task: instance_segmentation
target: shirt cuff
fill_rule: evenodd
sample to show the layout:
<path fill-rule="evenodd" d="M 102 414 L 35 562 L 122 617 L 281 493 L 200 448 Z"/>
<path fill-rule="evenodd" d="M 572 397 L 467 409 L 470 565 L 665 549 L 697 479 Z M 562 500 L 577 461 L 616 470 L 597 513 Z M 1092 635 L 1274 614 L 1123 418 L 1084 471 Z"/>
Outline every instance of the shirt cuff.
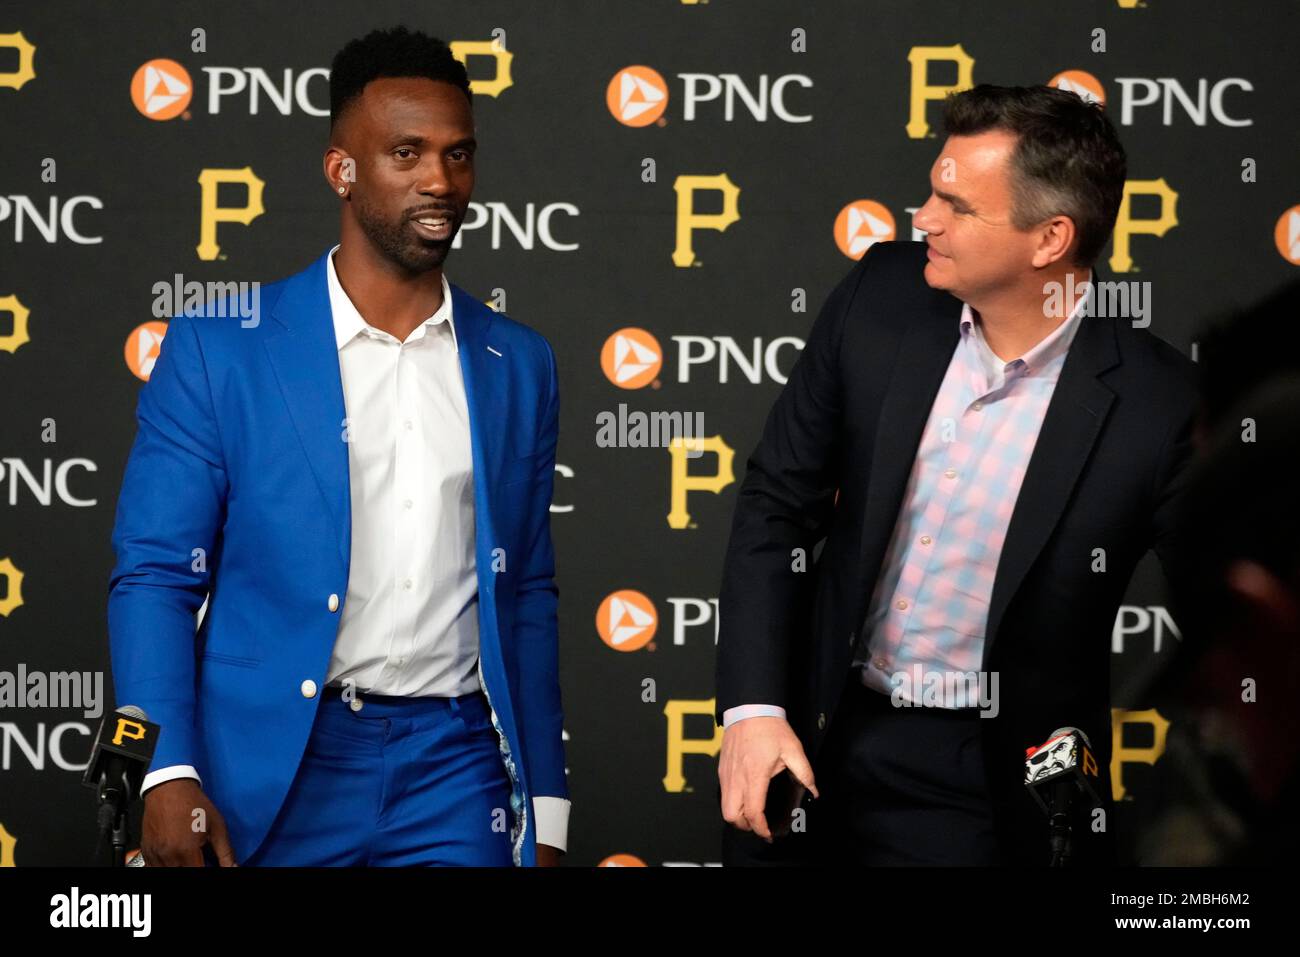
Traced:
<path fill-rule="evenodd" d="M 141 793 L 145 793 L 157 785 L 173 780 L 183 778 L 192 778 L 199 782 L 201 787 L 201 779 L 194 767 L 186 765 L 176 765 L 163 768 L 147 773 L 142 782 Z"/>
<path fill-rule="evenodd" d="M 741 720 L 759 716 L 786 717 L 786 710 L 780 706 L 760 704 L 748 704 L 727 709 L 723 715 L 723 725 L 724 729 Z"/>
<path fill-rule="evenodd" d="M 534 816 L 536 824 L 536 843 L 552 846 L 563 852 L 567 850 L 567 840 L 568 822 L 571 803 L 568 799 L 546 796 L 537 796 L 532 799 Z"/>

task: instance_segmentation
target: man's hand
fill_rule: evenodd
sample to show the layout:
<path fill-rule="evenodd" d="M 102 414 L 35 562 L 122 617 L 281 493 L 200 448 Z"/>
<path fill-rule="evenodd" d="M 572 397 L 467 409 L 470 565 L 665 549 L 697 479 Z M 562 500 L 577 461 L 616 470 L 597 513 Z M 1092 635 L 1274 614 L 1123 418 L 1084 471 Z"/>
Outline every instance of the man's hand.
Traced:
<path fill-rule="evenodd" d="M 558 867 L 560 863 L 560 859 L 564 852 L 552 846 L 538 843 L 536 847 L 538 867 Z"/>
<path fill-rule="evenodd" d="M 812 770 L 800 742 L 785 718 L 765 716 L 743 719 L 731 725 L 724 733 L 719 764 L 719 775 L 722 791 L 723 818 L 741 830 L 752 831 L 769 843 L 773 840 L 764 812 L 769 782 L 777 774 L 787 770 L 806 788 L 819 798 Z"/>
<path fill-rule="evenodd" d="M 223 817 L 192 778 L 183 778 L 165 782 L 150 789 L 145 796 L 145 808 L 142 828 L 141 853 L 148 866 L 204 866 L 203 845 L 209 844 L 222 866 L 237 866 Z M 203 815 L 196 815 L 195 810 L 201 810 Z"/>

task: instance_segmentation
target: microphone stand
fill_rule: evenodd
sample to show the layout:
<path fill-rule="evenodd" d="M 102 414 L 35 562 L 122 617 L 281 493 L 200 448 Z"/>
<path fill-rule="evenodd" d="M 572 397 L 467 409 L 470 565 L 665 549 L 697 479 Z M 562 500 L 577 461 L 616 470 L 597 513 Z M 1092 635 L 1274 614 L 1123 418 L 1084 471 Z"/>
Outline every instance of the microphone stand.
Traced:
<path fill-rule="evenodd" d="M 1049 867 L 1066 867 L 1069 863 L 1072 851 L 1071 838 L 1071 828 L 1066 814 L 1059 812 L 1052 816 L 1050 823 L 1052 857 Z"/>
<path fill-rule="evenodd" d="M 1065 867 L 1069 865 L 1072 854 L 1072 829 L 1068 811 L 1071 803 L 1069 798 L 1073 796 L 1073 785 L 1067 781 L 1058 781 L 1053 788 L 1052 808 L 1049 817 L 1050 843 L 1052 855 L 1049 867 Z"/>
<path fill-rule="evenodd" d="M 122 787 L 109 787 L 107 770 L 101 774 L 98 791 L 99 806 L 97 811 L 98 827 L 97 857 L 102 858 L 104 849 L 111 846 L 111 868 L 125 867 L 125 859 L 130 838 L 128 813 L 129 802 L 126 795 L 125 779 Z"/>

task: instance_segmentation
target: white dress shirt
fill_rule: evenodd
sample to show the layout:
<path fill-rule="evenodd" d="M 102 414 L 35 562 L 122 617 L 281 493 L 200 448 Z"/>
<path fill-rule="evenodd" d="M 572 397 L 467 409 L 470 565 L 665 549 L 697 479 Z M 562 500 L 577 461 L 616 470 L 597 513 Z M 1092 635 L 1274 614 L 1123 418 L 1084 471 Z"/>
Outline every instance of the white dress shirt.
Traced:
<path fill-rule="evenodd" d="M 366 322 L 341 286 L 334 264 L 335 245 L 327 261 L 328 289 L 345 403 L 351 506 L 351 545 L 348 586 L 325 683 L 333 686 L 350 682 L 363 702 L 367 693 L 397 696 L 459 696 L 480 690 L 478 582 L 475 557 L 473 464 L 468 406 L 459 362 L 450 285 L 442 276 L 442 305 L 402 341 Z M 569 801 L 555 797 L 533 799 L 537 842 L 566 849 Z M 171 766 L 148 774 L 143 789 L 180 777 L 199 777 L 191 766 Z"/>
<path fill-rule="evenodd" d="M 350 681 L 358 692 L 398 696 L 458 696 L 478 691 L 479 638 L 475 557 L 473 469 L 468 407 L 458 359 L 449 283 L 444 275 L 441 306 L 403 341 L 366 323 L 340 285 L 330 254 L 328 284 L 345 401 L 352 520 L 348 586 L 326 682 L 335 686 Z"/>

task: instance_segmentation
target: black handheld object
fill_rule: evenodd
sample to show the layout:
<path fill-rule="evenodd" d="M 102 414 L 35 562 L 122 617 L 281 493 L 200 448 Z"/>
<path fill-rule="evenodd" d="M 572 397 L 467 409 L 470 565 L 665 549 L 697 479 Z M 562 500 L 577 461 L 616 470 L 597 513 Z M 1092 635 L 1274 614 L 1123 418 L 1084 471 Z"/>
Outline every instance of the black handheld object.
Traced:
<path fill-rule="evenodd" d="M 788 769 L 784 769 L 769 780 L 764 810 L 764 815 L 773 838 L 785 836 L 792 830 L 794 810 L 801 804 L 807 789 Z"/>

